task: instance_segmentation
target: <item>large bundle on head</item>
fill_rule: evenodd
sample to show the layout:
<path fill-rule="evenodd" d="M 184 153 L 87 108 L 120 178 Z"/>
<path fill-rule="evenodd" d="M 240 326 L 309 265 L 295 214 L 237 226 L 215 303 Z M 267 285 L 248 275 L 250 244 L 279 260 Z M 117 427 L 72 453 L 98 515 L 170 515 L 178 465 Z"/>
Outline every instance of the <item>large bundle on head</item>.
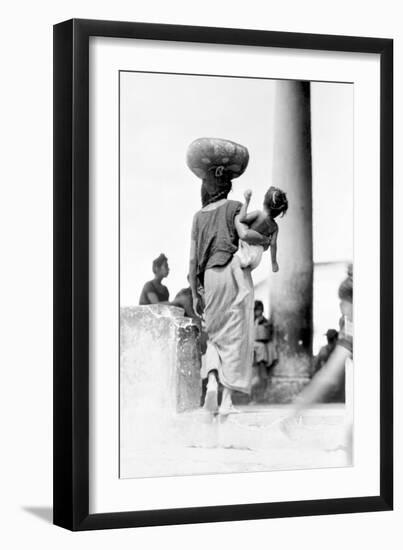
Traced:
<path fill-rule="evenodd" d="M 188 148 L 187 157 L 187 164 L 190 169 L 195 175 L 203 180 L 214 178 L 222 178 L 228 181 L 238 177 L 244 172 L 248 164 L 249 158 L 249 154 L 247 148 L 229 140 L 217 138 L 199 138 L 192 142 Z"/>

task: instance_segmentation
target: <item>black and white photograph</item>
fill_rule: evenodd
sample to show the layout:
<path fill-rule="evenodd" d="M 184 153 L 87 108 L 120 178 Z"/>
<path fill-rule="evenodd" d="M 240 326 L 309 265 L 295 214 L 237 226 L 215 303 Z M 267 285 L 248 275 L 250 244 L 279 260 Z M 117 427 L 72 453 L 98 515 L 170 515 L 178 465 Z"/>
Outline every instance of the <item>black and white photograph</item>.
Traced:
<path fill-rule="evenodd" d="M 120 479 L 349 467 L 354 466 L 353 301 L 354 250 L 353 245 L 354 172 L 353 157 L 354 83 L 348 82 L 303 81 L 232 76 L 125 71 L 119 71 L 119 200 L 119 298 L 120 310 L 119 421 L 119 475 Z"/>
<path fill-rule="evenodd" d="M 403 110 L 397 105 L 403 94 L 403 35 L 399 3 L 386 0 L 373 9 L 363 0 L 341 0 L 332 8 L 315 0 L 276 2 L 155 0 L 146 2 L 72 0 L 28 2 L 5 3 L 3 17 L 2 153 L 2 361 L 1 546 L 7 550 L 41 547 L 45 550 L 126 548 L 176 550 L 246 550 L 251 545 L 285 550 L 398 549 L 403 519 L 403 478 L 393 466 L 403 462 L 402 356 L 403 300 L 399 283 L 403 278 L 403 187 L 400 183 Z"/>

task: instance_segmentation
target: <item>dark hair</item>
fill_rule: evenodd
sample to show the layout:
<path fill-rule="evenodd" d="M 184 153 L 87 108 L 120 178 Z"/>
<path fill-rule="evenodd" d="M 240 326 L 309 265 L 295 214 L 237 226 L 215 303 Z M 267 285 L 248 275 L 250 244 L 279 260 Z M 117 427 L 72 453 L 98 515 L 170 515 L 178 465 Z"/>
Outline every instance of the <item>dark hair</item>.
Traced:
<path fill-rule="evenodd" d="M 333 341 L 337 340 L 338 336 L 338 331 L 334 329 L 328 329 L 326 333 L 326 336 L 329 342 L 333 342 Z"/>
<path fill-rule="evenodd" d="M 271 186 L 266 193 L 264 199 L 264 205 L 266 209 L 270 211 L 272 217 L 275 218 L 281 214 L 284 216 L 288 209 L 288 200 L 285 192 L 278 188 Z"/>
<path fill-rule="evenodd" d="M 262 301 L 258 300 L 257 299 L 254 303 L 254 310 L 258 309 L 262 309 L 260 310 L 264 311 L 264 306 Z"/>
<path fill-rule="evenodd" d="M 344 300 L 352 303 L 353 299 L 353 269 L 352 264 L 349 264 L 347 271 L 348 275 L 346 279 L 340 284 L 338 291 L 338 295 L 340 300 Z"/>
<path fill-rule="evenodd" d="M 152 266 L 152 270 L 155 275 L 156 273 L 156 271 L 161 268 L 164 264 L 164 263 L 168 263 L 168 260 L 166 256 L 162 253 L 153 261 Z"/>
<path fill-rule="evenodd" d="M 219 200 L 227 197 L 232 188 L 232 181 L 226 172 L 218 172 L 219 167 L 214 170 L 209 172 L 207 177 L 203 179 L 201 189 L 201 199 L 203 207 L 211 203 L 217 202 Z"/>

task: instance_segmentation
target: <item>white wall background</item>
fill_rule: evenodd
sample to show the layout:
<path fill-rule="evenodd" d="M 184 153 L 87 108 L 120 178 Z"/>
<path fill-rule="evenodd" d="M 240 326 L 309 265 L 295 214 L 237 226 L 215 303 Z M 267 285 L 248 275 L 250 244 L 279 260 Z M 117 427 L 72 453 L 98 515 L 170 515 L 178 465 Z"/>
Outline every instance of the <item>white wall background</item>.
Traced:
<path fill-rule="evenodd" d="M 336 4 L 327 2 L 288 0 L 281 2 L 252 0 L 246 2 L 204 0 L 201 4 L 182 0 L 139 2 L 120 0 L 113 1 L 63 0 L 56 2 L 39 0 L 8 3 L 2 10 L 2 79 L 0 107 L 2 160 L 0 164 L 1 176 L 0 226 L 2 261 L 0 293 L 1 315 L 1 366 L 2 378 L 0 388 L 1 448 L 1 484 L 0 511 L 2 522 L 0 540 L 3 548 L 87 548 L 89 544 L 97 549 L 115 547 L 195 549 L 220 547 L 243 548 L 254 543 L 256 547 L 328 549 L 353 548 L 358 544 L 369 550 L 384 547 L 395 549 L 402 547 L 403 487 L 400 465 L 403 459 L 402 400 L 399 390 L 403 379 L 398 366 L 403 354 L 402 331 L 402 293 L 396 290 L 396 421 L 396 499 L 394 512 L 204 525 L 180 526 L 75 534 L 56 528 L 42 518 L 50 517 L 51 493 L 52 413 L 51 409 L 52 359 L 52 277 L 51 273 L 52 251 L 52 24 L 73 17 L 267 29 L 271 30 L 386 37 L 395 38 L 395 98 L 401 97 L 403 92 L 402 64 L 403 34 L 399 2 L 391 0 L 382 2 L 341 0 Z M 403 279 L 402 238 L 403 224 L 396 214 L 396 282 Z M 402 108 L 399 102 L 396 106 L 396 152 L 402 148 Z M 403 206 L 401 186 L 396 186 L 395 213 Z M 402 179 L 402 162 L 396 157 L 395 182 Z"/>
<path fill-rule="evenodd" d="M 190 230 L 193 215 L 200 207 L 200 180 L 191 173 L 185 162 L 187 147 L 195 138 L 205 136 L 224 137 L 246 145 L 249 149 L 250 159 L 245 175 L 234 181 L 230 199 L 243 201 L 243 192 L 249 188 L 254 191 L 250 211 L 262 208 L 264 194 L 272 183 L 273 171 L 273 151 L 276 81 L 265 79 L 227 78 L 123 72 L 120 78 L 120 195 L 121 199 L 120 218 L 120 305 L 137 305 L 143 284 L 152 277 L 151 262 L 162 251 L 168 256 L 171 274 L 164 282 L 169 288 L 171 300 L 187 283 Z M 313 184 L 313 256 L 315 262 L 351 261 L 353 257 L 353 84 L 311 82 Z M 269 254 L 252 275 L 255 284 L 271 274 Z M 279 249 L 283 245 L 279 236 Z M 263 303 L 268 301 L 268 291 Z"/>

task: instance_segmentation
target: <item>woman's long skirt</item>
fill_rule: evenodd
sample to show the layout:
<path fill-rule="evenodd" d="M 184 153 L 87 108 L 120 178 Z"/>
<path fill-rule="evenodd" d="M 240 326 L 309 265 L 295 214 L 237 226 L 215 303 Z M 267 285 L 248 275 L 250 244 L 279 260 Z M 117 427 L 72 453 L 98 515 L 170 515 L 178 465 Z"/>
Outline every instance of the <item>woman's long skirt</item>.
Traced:
<path fill-rule="evenodd" d="M 242 269 L 238 257 L 234 256 L 230 263 L 224 267 L 216 267 L 207 269 L 204 274 L 205 306 L 204 314 L 206 331 L 208 336 L 207 349 L 203 362 L 202 377 L 205 378 L 211 370 L 217 370 L 220 382 L 229 389 L 250 393 L 251 385 L 253 358 L 254 328 L 253 310 L 254 300 L 254 292 L 250 268 Z"/>

